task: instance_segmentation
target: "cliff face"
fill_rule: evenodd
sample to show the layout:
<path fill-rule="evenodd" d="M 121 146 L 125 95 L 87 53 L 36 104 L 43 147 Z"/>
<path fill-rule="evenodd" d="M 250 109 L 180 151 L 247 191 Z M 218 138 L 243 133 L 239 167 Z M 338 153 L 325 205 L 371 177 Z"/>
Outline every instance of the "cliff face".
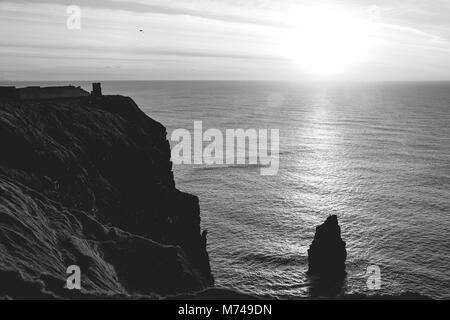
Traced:
<path fill-rule="evenodd" d="M 21 297 L 33 296 L 86 297 L 113 295 L 167 295 L 204 289 L 213 284 L 206 247 L 206 239 L 201 235 L 199 206 L 197 197 L 178 191 L 175 187 L 170 159 L 170 149 L 163 126 L 145 115 L 130 98 L 118 96 L 104 96 L 96 99 L 86 98 L 46 101 L 0 102 L 0 238 L 0 296 Z M 66 268 L 70 265 L 79 265 L 82 273 L 82 291 L 63 289 L 67 277 Z"/>

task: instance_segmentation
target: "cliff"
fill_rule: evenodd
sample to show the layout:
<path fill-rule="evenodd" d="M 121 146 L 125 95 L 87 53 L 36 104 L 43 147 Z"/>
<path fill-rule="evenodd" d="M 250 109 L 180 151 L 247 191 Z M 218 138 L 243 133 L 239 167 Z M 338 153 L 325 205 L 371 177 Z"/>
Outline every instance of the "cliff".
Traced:
<path fill-rule="evenodd" d="M 144 296 L 153 298 L 203 290 L 213 284 L 206 247 L 206 238 L 201 235 L 198 197 L 176 190 L 173 177 L 169 143 L 166 138 L 166 130 L 162 125 L 146 116 L 130 98 L 119 96 L 105 96 L 95 99 L 88 97 L 54 100 L 0 101 L 0 262 L 0 297 L 21 298 L 91 298 Z M 66 268 L 72 264 L 81 267 L 82 290 L 68 290 L 64 288 L 67 279 Z"/>

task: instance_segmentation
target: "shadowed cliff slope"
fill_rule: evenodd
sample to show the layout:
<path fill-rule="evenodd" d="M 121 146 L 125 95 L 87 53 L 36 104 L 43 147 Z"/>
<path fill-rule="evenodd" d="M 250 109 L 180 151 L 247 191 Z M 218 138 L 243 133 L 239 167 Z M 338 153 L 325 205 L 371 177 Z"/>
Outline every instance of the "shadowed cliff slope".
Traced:
<path fill-rule="evenodd" d="M 0 297 L 22 298 L 51 297 L 126 297 L 132 295 L 143 295 L 151 297 L 201 290 L 213 284 L 206 247 L 206 239 L 201 236 L 199 206 L 197 197 L 178 191 L 175 187 L 170 159 L 170 149 L 163 126 L 145 115 L 130 98 L 119 96 L 105 96 L 100 98 L 89 98 L 30 101 L 0 102 L 0 284 Z M 82 272 L 82 292 L 64 289 L 67 267 L 72 264 L 79 265 Z"/>

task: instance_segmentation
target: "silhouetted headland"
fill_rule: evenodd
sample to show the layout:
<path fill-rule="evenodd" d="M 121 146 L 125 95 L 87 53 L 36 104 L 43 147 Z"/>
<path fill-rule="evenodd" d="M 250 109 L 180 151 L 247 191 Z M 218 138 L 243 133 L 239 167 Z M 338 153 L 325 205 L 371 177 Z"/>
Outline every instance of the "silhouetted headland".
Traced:
<path fill-rule="evenodd" d="M 13 86 L 7 87 L 0 87 L 0 99 L 5 100 L 19 101 L 28 100 L 40 100 L 51 99 L 74 98 L 86 97 L 90 96 L 89 92 L 85 91 L 80 87 L 71 86 L 44 87 L 34 86 L 22 88 L 17 88 Z"/>
<path fill-rule="evenodd" d="M 19 298 L 56 298 L 129 297 L 142 295 L 153 297 L 200 291 L 213 285 L 206 245 L 206 233 L 201 233 L 198 197 L 176 190 L 170 158 L 170 149 L 164 126 L 145 115 L 131 98 L 120 96 L 101 96 L 100 86 L 94 88 L 94 97 L 81 89 L 73 87 L 14 89 L 1 89 L 0 94 L 7 92 L 0 100 L 0 148 L 2 152 L 0 159 L 0 256 L 0 297 Z M 71 264 L 81 267 L 82 281 L 81 291 L 64 289 L 67 277 L 66 270 Z"/>

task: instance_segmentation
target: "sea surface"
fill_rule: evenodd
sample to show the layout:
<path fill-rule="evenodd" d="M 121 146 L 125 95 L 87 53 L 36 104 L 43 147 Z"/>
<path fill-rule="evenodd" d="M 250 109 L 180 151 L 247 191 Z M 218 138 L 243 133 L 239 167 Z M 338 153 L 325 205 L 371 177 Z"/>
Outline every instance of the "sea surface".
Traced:
<path fill-rule="evenodd" d="M 350 294 L 397 294 L 407 290 L 440 299 L 450 298 L 450 82 L 423 83 L 304 84 L 277 82 L 252 82 L 202 81 L 152 82 L 103 82 L 103 93 L 130 95 L 148 115 L 166 126 L 169 139 L 174 129 L 183 128 L 193 133 L 193 121 L 203 121 L 203 129 L 216 128 L 225 133 L 225 129 L 280 129 L 280 168 L 276 176 L 261 176 L 259 165 L 181 165 L 173 166 L 178 189 L 197 195 L 200 200 L 203 228 L 208 230 L 208 249 L 216 285 L 262 296 L 293 299 L 315 295 L 314 282 L 307 275 L 307 250 L 314 236 L 315 227 L 332 214 L 337 214 L 348 253 L 347 266 L 348 274 L 341 291 Z M 367 283 L 366 270 L 370 266 L 379 266 L 381 273 L 381 290 L 371 290 Z M 85 88 L 90 89 L 90 83 L 72 82 Z"/>

